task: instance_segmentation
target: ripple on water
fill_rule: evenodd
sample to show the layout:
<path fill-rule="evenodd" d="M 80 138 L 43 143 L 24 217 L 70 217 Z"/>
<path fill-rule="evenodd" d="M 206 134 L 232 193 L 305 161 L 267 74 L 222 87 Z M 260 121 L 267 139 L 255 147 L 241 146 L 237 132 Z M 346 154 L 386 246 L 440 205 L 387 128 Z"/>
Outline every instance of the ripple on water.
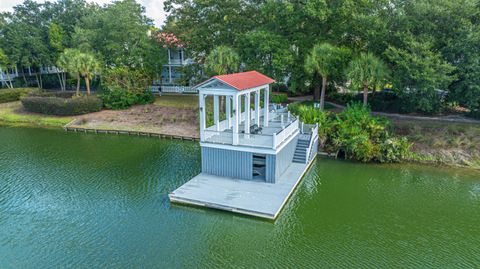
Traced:
<path fill-rule="evenodd" d="M 295 268 L 346 267 L 362 268 L 381 267 L 479 267 L 480 224 L 480 175 L 476 173 L 408 165 L 368 165 L 323 159 L 319 159 L 307 174 L 275 223 L 214 210 L 170 205 L 167 194 L 197 174 L 201 168 L 198 143 L 120 136 L 74 134 L 48 130 L 13 128 L 0 128 L 0 254 L 1 268 L 92 267 L 233 268 Z"/>

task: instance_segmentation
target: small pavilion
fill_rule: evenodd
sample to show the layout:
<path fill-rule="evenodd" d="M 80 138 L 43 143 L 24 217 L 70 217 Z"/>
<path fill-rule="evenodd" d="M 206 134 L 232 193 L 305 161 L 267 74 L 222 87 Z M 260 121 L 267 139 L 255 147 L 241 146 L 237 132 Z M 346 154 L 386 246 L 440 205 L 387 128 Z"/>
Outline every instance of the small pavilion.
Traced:
<path fill-rule="evenodd" d="M 196 86 L 199 91 L 200 129 L 201 140 L 204 141 L 209 137 L 205 132 L 212 131 L 221 132 L 231 128 L 232 131 L 232 145 L 239 145 L 239 133 L 250 134 L 252 125 L 259 127 L 269 127 L 269 85 L 276 81 L 256 71 L 247 72 L 215 76 Z M 213 96 L 213 108 L 214 128 L 207 128 L 206 123 L 206 97 L 210 95 Z M 221 125 L 220 118 L 220 97 L 225 97 L 225 113 L 226 119 Z M 254 100 L 254 109 L 251 111 L 251 103 L 252 95 Z M 263 92 L 263 109 L 261 106 L 261 95 Z M 239 129 L 243 126 L 243 130 Z M 242 102 L 244 107 L 242 109 Z"/>
<path fill-rule="evenodd" d="M 318 144 L 318 126 L 303 124 L 285 109 L 269 109 L 269 87 L 274 80 L 256 71 L 216 76 L 196 86 L 199 92 L 201 165 L 201 173 L 171 193 L 168 198 L 173 202 L 204 206 L 272 219 L 275 219 L 305 172 L 316 156 Z M 206 96 L 213 96 L 213 126 L 207 118 Z M 220 113 L 220 98 L 225 98 L 225 115 Z"/>

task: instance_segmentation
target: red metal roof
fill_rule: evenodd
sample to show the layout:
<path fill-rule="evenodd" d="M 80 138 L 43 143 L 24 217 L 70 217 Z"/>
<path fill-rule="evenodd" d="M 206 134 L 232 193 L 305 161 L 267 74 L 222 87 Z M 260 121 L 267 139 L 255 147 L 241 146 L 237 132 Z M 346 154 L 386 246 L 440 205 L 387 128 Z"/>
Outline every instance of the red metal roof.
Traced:
<path fill-rule="evenodd" d="M 270 84 L 276 81 L 256 71 L 249 71 L 247 72 L 230 74 L 214 76 L 213 78 L 215 78 L 221 81 L 238 90 L 243 90 L 252 88 L 267 84 Z"/>

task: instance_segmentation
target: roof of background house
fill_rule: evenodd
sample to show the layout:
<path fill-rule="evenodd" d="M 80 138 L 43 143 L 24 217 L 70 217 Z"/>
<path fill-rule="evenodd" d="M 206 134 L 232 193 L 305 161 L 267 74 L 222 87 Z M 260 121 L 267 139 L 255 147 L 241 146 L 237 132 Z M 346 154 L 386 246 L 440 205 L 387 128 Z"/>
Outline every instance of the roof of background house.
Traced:
<path fill-rule="evenodd" d="M 235 74 L 218 75 L 211 78 L 206 81 L 199 84 L 195 87 L 198 87 L 211 80 L 216 79 L 238 90 L 244 90 L 249 89 L 268 84 L 274 83 L 276 81 L 256 71 L 246 71 L 248 72 L 234 73 Z"/>

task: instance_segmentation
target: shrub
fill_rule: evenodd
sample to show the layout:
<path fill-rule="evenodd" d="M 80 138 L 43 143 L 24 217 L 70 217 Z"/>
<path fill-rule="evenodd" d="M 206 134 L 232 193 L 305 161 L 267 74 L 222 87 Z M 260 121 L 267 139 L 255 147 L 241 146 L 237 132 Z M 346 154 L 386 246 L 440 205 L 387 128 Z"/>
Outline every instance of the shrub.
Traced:
<path fill-rule="evenodd" d="M 154 100 L 154 96 L 152 92 L 147 89 L 142 92 L 137 92 L 137 93 L 118 87 L 110 87 L 103 92 L 100 96 L 102 99 L 105 107 L 111 109 L 126 109 L 135 104 L 143 104 L 152 103 Z"/>
<path fill-rule="evenodd" d="M 473 110 L 467 114 L 467 116 L 475 119 L 480 119 L 480 109 L 478 110 Z"/>
<path fill-rule="evenodd" d="M 68 98 L 72 98 L 75 94 L 75 92 L 73 91 L 57 91 L 53 92 L 43 91 L 34 91 L 36 92 L 31 92 L 27 95 L 29 96 L 42 97 L 49 97 Z"/>
<path fill-rule="evenodd" d="M 369 94 L 368 104 L 373 111 L 378 111 L 396 113 L 409 113 L 416 112 L 424 114 L 438 114 L 444 109 L 446 104 L 444 96 L 440 93 L 434 90 L 411 90 L 411 91 L 399 93 L 391 91 L 381 91 L 373 94 Z M 352 94 L 333 93 L 328 95 L 328 99 L 344 105 L 354 102 L 361 102 L 363 97 L 361 94 Z"/>
<path fill-rule="evenodd" d="M 342 156 L 347 159 L 351 159 L 366 162 L 398 162 L 406 159 L 409 157 L 411 145 L 406 138 L 399 138 L 391 136 L 389 130 L 390 123 L 385 119 L 372 116 L 369 109 L 365 108 L 359 103 L 354 103 L 347 106 L 345 110 L 337 115 L 329 112 L 321 111 L 310 106 L 300 105 L 290 105 L 289 110 L 294 114 L 299 116 L 302 121 L 310 124 L 315 123 L 319 123 L 319 137 L 322 142 L 324 150 L 337 156 Z"/>
<path fill-rule="evenodd" d="M 148 73 L 140 69 L 132 69 L 121 67 L 108 70 L 104 76 L 103 83 L 105 90 L 100 96 L 104 103 L 105 107 L 112 109 L 125 109 L 136 104 L 143 104 L 152 103 L 154 100 L 154 95 L 148 88 L 151 82 L 151 78 Z"/>
<path fill-rule="evenodd" d="M 288 96 L 285 94 L 275 93 L 270 95 L 270 102 L 273 103 L 279 104 L 282 103 L 287 103 L 288 101 Z"/>
<path fill-rule="evenodd" d="M 17 88 L 13 89 L 0 89 L 0 103 L 11 102 L 20 100 L 21 97 L 26 96 L 30 93 L 40 91 L 36 88 Z"/>
<path fill-rule="evenodd" d="M 25 109 L 30 112 L 40 113 L 44 114 L 53 115 L 63 116 L 78 115 L 93 112 L 100 111 L 102 107 L 102 100 L 95 96 L 75 96 L 71 98 L 47 97 L 32 96 L 28 97 L 22 98 L 22 103 Z"/>

